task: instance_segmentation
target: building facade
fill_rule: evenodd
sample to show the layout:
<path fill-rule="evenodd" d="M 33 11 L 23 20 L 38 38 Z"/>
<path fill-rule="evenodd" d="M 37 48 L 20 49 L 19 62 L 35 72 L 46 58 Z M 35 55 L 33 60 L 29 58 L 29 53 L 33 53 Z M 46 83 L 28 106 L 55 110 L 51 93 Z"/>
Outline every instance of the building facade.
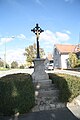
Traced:
<path fill-rule="evenodd" d="M 56 68 L 65 69 L 70 68 L 69 61 L 69 53 L 75 53 L 79 59 L 80 57 L 80 52 L 78 46 L 79 45 L 65 45 L 59 44 L 55 44 L 54 47 L 54 55 L 53 53 L 54 59 L 54 68 Z"/>

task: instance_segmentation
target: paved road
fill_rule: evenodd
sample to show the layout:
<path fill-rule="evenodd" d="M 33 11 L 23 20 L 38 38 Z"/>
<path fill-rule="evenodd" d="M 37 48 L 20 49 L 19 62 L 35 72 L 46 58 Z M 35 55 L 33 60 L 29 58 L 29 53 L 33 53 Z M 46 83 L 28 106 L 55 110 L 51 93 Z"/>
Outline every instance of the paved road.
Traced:
<path fill-rule="evenodd" d="M 73 115 L 71 111 L 67 108 L 66 107 L 64 108 L 56 109 L 49 111 L 51 110 L 37 112 L 33 112 L 18 116 L 18 117 L 14 119 L 15 118 L 5 117 L 0 117 L 0 120 L 80 120 L 80 119 L 79 119 Z"/>
<path fill-rule="evenodd" d="M 0 77 L 5 76 L 9 74 L 20 73 L 27 73 L 32 74 L 34 70 L 35 69 L 11 69 L 13 70 L 1 71 L 0 72 Z"/>
<path fill-rule="evenodd" d="M 74 116 L 70 111 L 69 109 L 65 108 L 61 108 L 59 109 L 55 109 L 51 111 L 50 110 L 48 111 L 43 111 L 32 113 L 26 114 L 28 115 L 21 116 L 20 115 L 19 120 L 80 120 Z"/>
<path fill-rule="evenodd" d="M 29 69 L 14 69 L 6 71 L 0 71 L 0 77 L 10 74 L 19 73 L 27 73 L 32 74 L 34 70 L 33 68 Z M 67 70 L 53 70 L 51 71 L 49 70 L 45 72 L 50 73 L 63 73 L 72 75 L 80 77 L 80 72 L 73 71 Z"/>
<path fill-rule="evenodd" d="M 80 77 L 80 72 L 68 70 L 53 70 L 51 71 L 45 71 L 48 73 L 61 73 L 70 74 L 71 75 Z"/>

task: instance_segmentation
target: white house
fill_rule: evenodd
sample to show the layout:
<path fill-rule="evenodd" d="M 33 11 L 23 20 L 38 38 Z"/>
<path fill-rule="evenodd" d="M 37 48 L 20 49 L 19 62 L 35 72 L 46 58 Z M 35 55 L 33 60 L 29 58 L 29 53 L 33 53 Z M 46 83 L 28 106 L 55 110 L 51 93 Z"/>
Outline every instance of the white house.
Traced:
<path fill-rule="evenodd" d="M 78 53 L 79 53 L 78 56 L 79 58 L 80 56 L 80 51 L 78 49 L 80 49 L 80 48 L 78 48 L 78 45 L 67 45 L 59 44 L 55 44 L 54 47 L 54 55 L 53 53 L 54 59 L 54 68 L 66 69 L 69 68 L 69 64 L 68 60 L 69 56 L 69 53 L 74 52 L 77 54 Z M 78 50 L 79 51 L 77 51 L 77 50 Z"/>

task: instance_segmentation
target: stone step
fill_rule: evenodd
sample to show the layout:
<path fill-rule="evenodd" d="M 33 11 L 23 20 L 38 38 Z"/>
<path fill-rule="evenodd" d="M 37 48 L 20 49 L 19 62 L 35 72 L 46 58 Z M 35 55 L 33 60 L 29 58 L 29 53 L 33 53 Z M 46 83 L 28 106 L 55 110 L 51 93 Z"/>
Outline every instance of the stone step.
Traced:
<path fill-rule="evenodd" d="M 44 80 L 42 81 L 38 82 L 40 81 L 36 82 L 35 83 L 35 107 L 32 109 L 33 113 L 35 111 L 50 110 L 62 107 L 65 106 L 61 103 L 59 103 L 59 99 L 58 98 L 59 94 L 59 90 L 57 89 L 56 85 L 52 84 L 52 81 L 50 80 Z"/>
<path fill-rule="evenodd" d="M 44 89 L 45 91 L 50 90 L 56 90 L 57 88 L 55 84 L 52 84 L 48 86 L 47 85 L 43 86 L 41 86 L 38 84 L 36 84 L 35 87 L 36 90 Z"/>
<path fill-rule="evenodd" d="M 33 81 L 35 86 L 38 85 L 40 87 L 51 87 L 52 83 L 52 80 L 48 79 L 49 80 L 43 80 Z"/>
<path fill-rule="evenodd" d="M 66 107 L 65 103 L 61 103 L 57 102 L 59 103 L 55 102 L 54 104 L 48 104 L 40 105 L 36 105 L 32 110 L 32 112 L 42 111 L 47 110 L 52 110 L 60 108 L 62 108 Z"/>
<path fill-rule="evenodd" d="M 51 96 L 49 97 L 36 97 L 35 99 L 35 103 L 36 105 L 47 104 L 48 103 L 49 104 L 53 104 L 54 102 L 58 102 L 59 101 L 58 96 Z"/>
<path fill-rule="evenodd" d="M 55 94 L 55 93 L 59 94 L 59 90 L 55 88 L 56 89 L 51 88 L 47 88 L 45 89 L 38 89 L 40 90 L 36 89 L 35 92 L 37 91 L 39 94 Z"/>
<path fill-rule="evenodd" d="M 58 96 L 59 92 L 59 90 L 51 90 L 49 91 L 45 90 L 47 91 L 43 90 L 37 90 L 39 91 L 35 91 L 35 96 L 39 97 L 37 96 L 44 97 L 42 96 L 46 97 L 47 95 L 47 97 L 54 96 Z M 37 94 L 36 95 L 36 93 L 37 93 Z"/>

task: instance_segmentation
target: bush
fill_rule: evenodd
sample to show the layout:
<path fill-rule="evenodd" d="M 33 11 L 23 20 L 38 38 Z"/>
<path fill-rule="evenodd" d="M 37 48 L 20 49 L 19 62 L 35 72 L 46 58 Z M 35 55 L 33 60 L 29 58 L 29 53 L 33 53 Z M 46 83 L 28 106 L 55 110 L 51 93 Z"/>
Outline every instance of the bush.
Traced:
<path fill-rule="evenodd" d="M 11 68 L 18 68 L 18 64 L 17 61 L 13 61 L 11 64 Z"/>
<path fill-rule="evenodd" d="M 22 73 L 17 73 L 19 74 L 8 75 L 4 77 L 0 78 L 0 115 L 12 115 L 18 112 L 21 114 L 26 112 L 30 111 L 30 109 L 34 106 L 35 102 L 34 91 L 34 87 L 32 82 L 32 78 L 31 75 Z"/>
<path fill-rule="evenodd" d="M 80 67 L 80 59 L 78 59 L 77 65 L 74 67 Z"/>
<path fill-rule="evenodd" d="M 24 69 L 24 65 L 22 65 L 21 64 L 20 69 Z"/>
<path fill-rule="evenodd" d="M 0 57 L 0 67 L 4 67 L 4 63 L 1 59 Z"/>
<path fill-rule="evenodd" d="M 61 102 L 69 102 L 67 101 L 71 102 L 73 99 L 73 98 L 77 97 L 80 93 L 80 78 L 78 77 L 65 74 L 54 74 L 50 73 L 49 76 L 51 80 L 52 78 L 52 82 L 55 84 L 56 84 L 60 91 L 59 97 Z"/>

